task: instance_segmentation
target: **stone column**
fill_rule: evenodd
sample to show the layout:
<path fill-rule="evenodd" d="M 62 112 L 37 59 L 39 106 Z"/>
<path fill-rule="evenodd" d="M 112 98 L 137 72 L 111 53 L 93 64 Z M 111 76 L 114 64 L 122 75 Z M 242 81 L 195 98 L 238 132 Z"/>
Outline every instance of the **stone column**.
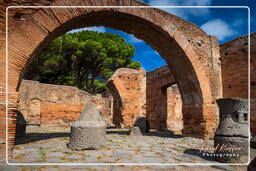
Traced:
<path fill-rule="evenodd" d="M 230 98 L 224 98 L 216 100 L 219 107 L 220 113 L 220 122 L 218 128 L 215 133 L 214 140 L 215 154 L 220 156 L 216 156 L 216 160 L 222 162 L 235 163 L 233 162 L 240 163 L 246 163 L 248 159 L 248 99 Z"/>
<path fill-rule="evenodd" d="M 98 149 L 103 146 L 105 145 L 106 139 L 106 124 L 103 119 L 96 105 L 92 103 L 88 103 L 84 110 L 81 114 L 78 120 L 79 121 L 73 122 L 71 124 L 71 132 L 70 141 L 68 145 L 68 147 L 75 150 L 94 149 Z"/>

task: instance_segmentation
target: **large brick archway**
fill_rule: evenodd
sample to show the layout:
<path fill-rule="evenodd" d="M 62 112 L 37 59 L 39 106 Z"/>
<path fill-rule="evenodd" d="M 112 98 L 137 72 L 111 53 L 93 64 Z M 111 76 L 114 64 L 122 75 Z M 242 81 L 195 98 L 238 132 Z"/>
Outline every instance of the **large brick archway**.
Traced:
<path fill-rule="evenodd" d="M 11 144 L 15 134 L 15 113 L 18 97 L 17 91 L 24 71 L 29 63 L 50 41 L 59 36 L 72 29 L 88 26 L 104 26 L 109 27 L 133 34 L 146 42 L 156 50 L 167 62 L 178 85 L 181 95 L 183 103 L 184 125 L 184 135 L 200 137 L 208 136 L 212 134 L 216 126 L 217 120 L 217 108 L 215 102 L 216 98 L 222 97 L 221 71 L 219 57 L 219 46 L 215 37 L 209 36 L 196 26 L 180 18 L 155 8 L 57 8 L 30 9 L 32 12 L 23 17 L 16 16 L 22 9 L 8 9 L 10 16 L 9 24 L 10 23 L 8 45 L 8 90 L 15 93 L 9 95 L 8 101 L 9 109 L 9 139 Z M 98 0 L 56 0 L 48 5 L 56 6 L 140 6 L 145 4 L 132 0 L 114 0 L 110 1 Z M 4 70 L 5 66 L 5 48 L 4 43 L 1 43 L 0 57 L 1 59 L 0 64 L 1 70 L 0 79 L 0 83 L 3 88 L 2 92 L 5 92 L 5 85 L 6 79 Z M 1 103 L 1 109 L 0 122 L 4 123 L 5 115 L 5 105 L 4 100 Z M 5 135 L 4 124 L 2 124 L 0 135 Z M 18 24 L 13 24 L 10 22 L 16 22 Z"/>

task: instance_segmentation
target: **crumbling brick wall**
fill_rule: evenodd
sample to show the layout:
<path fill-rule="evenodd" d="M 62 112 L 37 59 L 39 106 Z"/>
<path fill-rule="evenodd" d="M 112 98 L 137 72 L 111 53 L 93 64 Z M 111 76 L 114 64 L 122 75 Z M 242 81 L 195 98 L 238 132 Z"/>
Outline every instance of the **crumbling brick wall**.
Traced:
<path fill-rule="evenodd" d="M 182 102 L 181 97 L 177 84 L 176 84 L 169 86 L 167 89 L 167 125 L 167 129 L 172 131 L 176 133 L 181 133 L 181 132 L 183 128 L 183 121 L 182 106 Z"/>
<path fill-rule="evenodd" d="M 46 84 L 40 83 L 36 81 L 27 80 L 23 80 L 19 90 L 20 94 L 20 98 L 19 102 L 18 109 L 24 116 L 24 117 L 29 124 L 38 124 L 42 126 L 68 126 L 69 122 L 77 120 L 80 114 L 84 107 L 88 102 L 92 102 L 96 103 L 103 115 L 108 124 L 112 123 L 111 114 L 109 113 L 113 110 L 110 109 L 111 105 L 111 98 L 103 97 L 99 94 L 94 96 L 84 91 L 82 91 L 75 87 L 69 86 Z M 111 97 L 111 95 L 108 96 Z"/>
<path fill-rule="evenodd" d="M 113 123 L 113 97 L 111 93 L 109 92 L 111 91 L 108 91 L 101 94 L 98 94 L 91 97 L 91 101 L 96 104 L 103 115 L 104 117 L 105 122 L 109 125 L 112 125 Z"/>
<path fill-rule="evenodd" d="M 146 113 L 146 71 L 143 69 L 136 69 L 122 68 L 118 68 L 109 80 L 108 85 L 112 92 L 114 100 L 113 123 L 118 127 L 132 127 L 134 123 L 137 116 L 140 115 L 145 115 Z"/>
<path fill-rule="evenodd" d="M 167 127 L 167 89 L 170 85 L 175 83 L 175 82 L 174 78 L 173 78 L 168 66 L 164 66 L 150 72 L 147 72 L 146 77 L 147 90 L 146 91 L 146 97 L 147 103 L 146 101 L 147 106 L 146 111 L 147 109 L 147 118 L 149 121 L 150 127 L 153 129 L 159 129 L 159 130 L 168 128 Z"/>

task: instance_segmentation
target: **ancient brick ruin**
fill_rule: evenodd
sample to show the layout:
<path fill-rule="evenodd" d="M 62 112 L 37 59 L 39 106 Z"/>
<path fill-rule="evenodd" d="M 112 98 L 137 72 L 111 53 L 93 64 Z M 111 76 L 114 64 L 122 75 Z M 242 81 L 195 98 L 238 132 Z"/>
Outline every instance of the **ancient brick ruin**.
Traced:
<path fill-rule="evenodd" d="M 69 123 L 77 120 L 79 116 L 85 105 L 91 102 L 95 103 L 99 109 L 106 120 L 107 124 L 112 125 L 112 107 L 112 97 L 110 96 L 107 98 L 100 94 L 92 95 L 79 89 L 75 87 L 58 85 L 46 84 L 40 83 L 36 81 L 23 80 L 19 89 L 20 97 L 18 106 L 18 110 L 22 113 L 28 124 L 37 124 L 41 126 L 69 126 Z"/>
<path fill-rule="evenodd" d="M 125 68 L 120 68 L 113 74 L 109 80 L 108 84 L 113 94 L 114 99 L 113 118 L 113 123 L 118 126 L 121 127 L 132 127 L 137 116 L 140 115 L 146 115 L 146 71 L 143 69 L 137 70 Z"/>
<path fill-rule="evenodd" d="M 167 125 L 167 129 L 172 131 L 175 133 L 181 133 L 184 127 L 183 126 L 183 121 L 182 106 L 182 102 L 180 94 L 178 89 L 177 84 L 176 84 L 169 86 L 167 89 L 167 121 L 166 119 Z"/>
<path fill-rule="evenodd" d="M 171 72 L 165 70 L 161 79 L 164 82 L 157 82 L 156 85 L 150 84 L 152 92 L 143 94 L 140 79 L 135 80 L 137 73 L 127 74 L 122 78 L 112 79 L 112 83 L 120 82 L 125 83 L 132 78 L 138 85 L 131 92 L 131 97 L 125 97 L 124 106 L 120 109 L 120 104 L 116 104 L 115 98 L 112 106 L 113 116 L 117 121 L 122 120 L 122 125 L 130 125 L 137 114 L 148 114 L 144 104 L 149 103 L 149 120 L 153 128 L 160 129 L 168 128 L 177 131 L 183 130 L 182 135 L 203 138 L 212 137 L 218 123 L 218 109 L 215 101 L 219 98 L 230 96 L 240 96 L 247 99 L 245 91 L 247 77 L 246 76 L 247 63 L 246 37 L 242 37 L 219 46 L 217 40 L 214 36 L 208 35 L 197 26 L 178 17 L 158 9 L 152 8 L 53 8 L 22 9 L 12 8 L 8 10 L 9 21 L 8 28 L 9 32 L 8 43 L 8 61 L 7 61 L 5 41 L 4 37 L 5 33 L 5 8 L 10 5 L 40 5 L 63 6 L 142 6 L 146 4 L 133 0 L 115 0 L 111 1 L 95 0 L 88 1 L 84 0 L 55 0 L 47 3 L 39 0 L 37 3 L 7 2 L 2 5 L 0 32 L 1 37 L 0 44 L 0 124 L 0 155 L 4 154 L 6 130 L 6 111 L 8 115 L 8 139 L 10 155 L 14 144 L 16 115 L 21 95 L 18 91 L 21 85 L 22 76 L 31 60 L 36 57 L 42 49 L 54 39 L 70 30 L 90 26 L 106 26 L 133 34 L 147 43 L 159 53 L 167 63 Z M 40 124 L 52 119 L 57 123 L 73 120 L 61 109 L 65 108 L 73 113 L 69 115 L 75 116 L 81 108 L 81 103 L 72 104 L 64 102 L 67 97 L 61 98 L 60 102 L 56 99 L 56 104 L 47 101 L 47 97 L 43 97 L 43 93 L 38 97 L 30 97 L 25 93 L 29 100 L 20 105 L 25 112 L 27 105 L 34 110 L 32 116 L 27 116 L 30 121 L 38 124 L 38 114 L 41 110 Z M 255 74 L 254 76 L 256 64 L 255 59 L 255 33 L 252 37 L 251 74 L 252 98 L 255 98 Z M 164 100 L 163 104 L 168 112 L 162 115 L 163 111 L 153 106 L 157 105 L 155 100 L 149 99 L 153 96 L 157 100 Z M 131 99 L 140 96 L 131 112 L 127 108 Z M 255 113 L 251 111 L 252 132 L 255 133 L 256 121 Z M 149 82 L 155 79 L 155 74 L 159 72 L 154 70 L 151 74 L 147 72 L 148 79 L 142 78 Z M 100 97 L 90 97 L 95 103 L 104 104 L 96 98 L 110 97 L 108 92 Z M 134 85 L 127 82 L 126 89 Z M 52 113 L 60 112 L 60 116 L 53 115 Z M 121 113 L 132 113 L 132 117 Z M 119 93 L 120 99 L 125 96 Z M 113 92 L 119 92 L 117 87 Z M 120 113 L 114 116 L 115 111 Z M 233 88 L 239 86 L 239 90 Z M 254 103 L 251 109 L 255 109 Z M 111 107 L 106 112 L 108 114 Z M 156 97 L 153 95 L 161 95 Z M 6 107 L 6 99 L 8 104 Z M 175 115 L 176 111 L 179 115 Z"/>
<path fill-rule="evenodd" d="M 179 92 L 177 88 L 176 83 L 168 66 L 162 67 L 147 73 L 147 90 L 146 95 L 147 93 L 147 117 L 150 123 L 151 128 L 162 130 L 169 128 L 175 128 L 174 124 L 180 125 L 180 119 L 177 119 L 183 116 L 181 111 L 182 107 L 181 102 L 181 98 Z M 179 121 L 174 123 L 173 120 Z"/>
<path fill-rule="evenodd" d="M 242 36 L 235 39 L 229 42 L 227 42 L 221 45 L 221 63 L 222 69 L 223 91 L 223 97 L 237 98 L 241 98 L 248 99 L 248 86 L 250 86 L 251 110 L 250 109 L 251 118 L 250 116 L 251 122 L 251 132 L 254 137 L 256 134 L 256 77 L 256 33 L 252 33 L 250 37 L 251 52 L 250 55 L 250 83 L 248 77 L 248 36 Z"/>
<path fill-rule="evenodd" d="M 182 102 L 178 88 L 172 77 L 168 67 L 164 66 L 156 70 L 147 73 L 144 69 L 137 70 L 135 69 L 121 68 L 117 70 L 109 80 L 108 86 L 112 90 L 100 94 L 92 95 L 75 87 L 40 83 L 36 81 L 27 80 L 23 80 L 19 89 L 20 97 L 18 108 L 18 110 L 22 113 L 28 124 L 37 124 L 43 127 L 46 126 L 68 126 L 70 122 L 77 120 L 78 117 L 85 105 L 89 102 L 95 103 L 101 112 L 108 125 L 115 124 L 116 127 L 122 127 L 131 128 L 133 125 L 137 116 L 142 115 L 146 116 L 152 129 L 163 130 L 168 129 L 179 132 L 183 129 L 182 110 Z"/>

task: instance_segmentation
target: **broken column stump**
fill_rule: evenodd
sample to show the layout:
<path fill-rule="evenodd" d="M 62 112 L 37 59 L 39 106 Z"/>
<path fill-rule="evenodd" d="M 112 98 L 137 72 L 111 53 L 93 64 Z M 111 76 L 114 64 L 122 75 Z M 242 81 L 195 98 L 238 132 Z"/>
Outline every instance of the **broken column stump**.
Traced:
<path fill-rule="evenodd" d="M 139 115 L 136 119 L 135 124 L 134 122 L 134 127 L 139 127 L 140 130 L 142 134 L 144 133 L 148 133 L 150 129 L 150 126 L 148 121 L 144 115 Z"/>
<path fill-rule="evenodd" d="M 68 146 L 70 149 L 77 150 L 86 150 L 98 149 L 103 146 L 106 142 L 106 124 L 103 119 L 96 105 L 92 103 L 88 103 L 85 108 L 83 112 L 81 113 L 79 118 L 77 121 L 70 123 L 71 128 L 71 132 L 70 139 Z"/>
<path fill-rule="evenodd" d="M 218 105 L 220 113 L 220 117 L 219 121 L 220 121 L 218 128 L 215 133 L 214 139 L 215 155 L 215 159 L 218 161 L 228 163 L 246 163 L 248 158 L 248 99 L 230 98 L 223 98 L 216 101 Z"/>

